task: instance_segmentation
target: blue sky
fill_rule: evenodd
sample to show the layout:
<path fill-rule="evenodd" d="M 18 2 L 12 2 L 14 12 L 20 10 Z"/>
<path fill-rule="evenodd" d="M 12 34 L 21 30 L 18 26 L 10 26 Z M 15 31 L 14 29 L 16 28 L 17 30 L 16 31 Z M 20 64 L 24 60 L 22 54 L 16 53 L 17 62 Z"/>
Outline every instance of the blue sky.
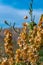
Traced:
<path fill-rule="evenodd" d="M 29 6 L 30 0 L 0 0 L 0 28 L 1 26 L 5 28 L 8 27 L 4 24 L 4 20 L 7 20 L 9 22 L 13 22 L 11 23 L 15 22 L 17 27 L 21 27 L 21 26 L 23 22 L 27 22 L 30 21 L 30 17 L 28 13 L 29 9 Z M 43 15 L 43 0 L 34 0 L 33 5 L 33 15 L 35 15 L 35 22 L 38 22 L 41 15 L 42 13 Z M 24 16 L 27 15 L 28 16 L 28 20 L 24 20 Z"/>

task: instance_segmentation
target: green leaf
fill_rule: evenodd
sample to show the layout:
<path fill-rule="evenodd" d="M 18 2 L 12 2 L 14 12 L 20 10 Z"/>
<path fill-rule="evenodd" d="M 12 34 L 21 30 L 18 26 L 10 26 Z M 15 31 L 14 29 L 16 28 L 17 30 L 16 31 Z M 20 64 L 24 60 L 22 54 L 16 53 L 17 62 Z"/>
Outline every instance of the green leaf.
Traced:
<path fill-rule="evenodd" d="M 43 49 L 40 49 L 39 54 L 39 56 L 43 56 Z"/>
<path fill-rule="evenodd" d="M 41 55 L 39 60 L 42 62 L 43 60 L 43 55 L 42 57 Z"/>
<path fill-rule="evenodd" d="M 37 24 L 34 22 L 30 22 L 28 26 L 30 30 L 31 28 L 33 31 L 33 27 Z"/>

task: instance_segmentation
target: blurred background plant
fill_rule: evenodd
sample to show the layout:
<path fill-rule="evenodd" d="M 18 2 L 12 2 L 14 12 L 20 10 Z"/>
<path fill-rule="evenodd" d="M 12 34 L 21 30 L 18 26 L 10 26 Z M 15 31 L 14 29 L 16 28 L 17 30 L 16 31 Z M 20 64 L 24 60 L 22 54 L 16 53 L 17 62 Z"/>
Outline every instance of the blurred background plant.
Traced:
<path fill-rule="evenodd" d="M 9 28 L 14 30 L 15 32 L 19 34 L 19 33 L 18 29 L 17 31 L 15 27 L 15 23 L 14 21 L 13 26 L 11 22 L 9 24 L 5 19 L 4 23 L 9 26 Z"/>

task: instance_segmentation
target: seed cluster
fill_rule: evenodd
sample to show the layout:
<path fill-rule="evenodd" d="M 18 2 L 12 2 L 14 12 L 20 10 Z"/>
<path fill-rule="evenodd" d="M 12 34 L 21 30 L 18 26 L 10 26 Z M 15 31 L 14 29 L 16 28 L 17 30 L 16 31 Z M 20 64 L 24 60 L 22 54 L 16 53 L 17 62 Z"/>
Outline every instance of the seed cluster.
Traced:
<path fill-rule="evenodd" d="M 9 65 L 7 64 L 12 65 L 13 61 L 14 61 L 14 57 L 13 48 L 12 39 L 12 35 L 10 31 L 9 30 L 5 30 L 5 33 L 4 31 L 5 36 L 4 41 L 5 41 L 4 45 L 6 54 L 8 54 L 9 58 L 3 60 L 2 65 Z"/>
<path fill-rule="evenodd" d="M 20 62 L 26 62 L 26 63 L 30 63 L 31 65 L 37 65 L 37 62 L 39 62 L 38 60 L 39 60 L 39 53 L 38 52 L 40 50 L 41 46 L 43 46 L 43 26 L 42 26 L 42 23 L 40 23 L 41 21 L 38 24 L 37 26 L 34 26 L 33 30 L 29 30 L 28 33 L 27 30 L 28 30 L 28 24 L 26 23 L 23 24 L 23 29 L 22 29 L 22 32 L 20 33 L 20 36 L 18 37 L 18 44 L 19 44 L 19 46 L 21 48 L 17 49 L 17 51 L 16 50 L 15 61 L 16 61 L 16 63 L 20 63 Z M 40 25 L 39 25 L 40 24 Z"/>

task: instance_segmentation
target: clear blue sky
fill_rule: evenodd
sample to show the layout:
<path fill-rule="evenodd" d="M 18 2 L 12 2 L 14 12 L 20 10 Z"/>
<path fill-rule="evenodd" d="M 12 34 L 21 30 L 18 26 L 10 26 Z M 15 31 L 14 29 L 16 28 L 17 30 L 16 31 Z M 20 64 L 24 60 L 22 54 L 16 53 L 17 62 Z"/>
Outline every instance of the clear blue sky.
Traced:
<path fill-rule="evenodd" d="M 28 20 L 29 22 L 30 18 L 29 14 L 28 13 L 30 0 L 0 0 L 0 28 L 1 26 L 5 28 L 6 27 L 8 27 L 4 24 L 4 20 L 7 20 L 9 22 L 13 22 L 11 23 L 15 22 L 17 27 L 21 27 L 22 23 L 25 22 L 25 20 L 24 19 L 23 19 L 25 15 L 29 16 L 27 21 L 26 19 L 27 22 Z M 34 8 L 33 13 L 36 17 L 35 20 L 37 22 L 38 22 L 41 14 L 43 14 L 43 0 L 34 0 L 33 5 L 33 10 Z"/>

